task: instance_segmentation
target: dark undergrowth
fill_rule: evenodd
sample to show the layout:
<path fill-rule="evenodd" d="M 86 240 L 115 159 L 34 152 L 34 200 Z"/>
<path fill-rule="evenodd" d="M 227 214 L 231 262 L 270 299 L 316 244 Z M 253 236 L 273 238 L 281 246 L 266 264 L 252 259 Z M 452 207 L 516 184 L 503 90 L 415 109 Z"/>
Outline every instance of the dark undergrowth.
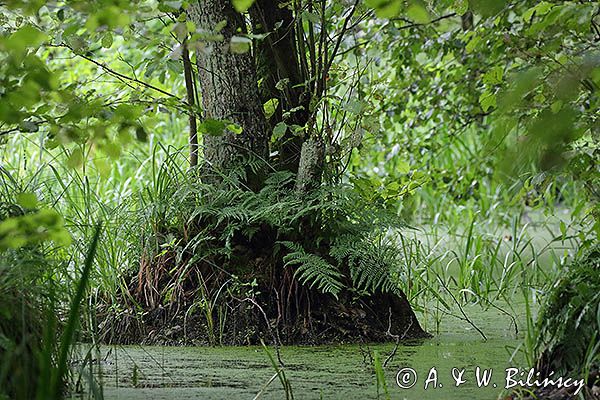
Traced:
<path fill-rule="evenodd" d="M 0 172 L 0 181 L 3 185 L 0 194 L 0 399 L 25 400 L 57 400 L 76 390 L 74 382 L 81 379 L 69 366 L 74 343 L 77 339 L 81 304 L 85 294 L 100 232 L 99 226 L 91 239 L 81 272 L 74 260 L 58 260 L 52 255 L 57 253 L 51 247 L 50 242 L 63 243 L 67 237 L 60 217 L 52 210 L 38 207 L 35 197 L 21 193 L 18 187 L 9 187 L 13 182 Z M 90 398 L 101 398 L 99 390 L 95 385 L 95 378 L 91 376 L 85 380 L 89 382 Z M 69 270 L 76 271 L 72 280 L 67 280 Z"/>

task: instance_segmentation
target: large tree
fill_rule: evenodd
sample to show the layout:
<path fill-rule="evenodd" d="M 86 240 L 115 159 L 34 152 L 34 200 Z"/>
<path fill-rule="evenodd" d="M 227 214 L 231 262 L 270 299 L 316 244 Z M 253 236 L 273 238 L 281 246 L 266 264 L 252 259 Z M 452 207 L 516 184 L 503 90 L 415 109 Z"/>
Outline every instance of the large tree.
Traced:
<path fill-rule="evenodd" d="M 319 55 L 315 42 L 304 43 L 303 33 L 296 34 L 298 24 L 289 2 L 262 0 L 254 3 L 250 10 L 250 23 L 234 7 L 230 1 L 206 1 L 192 4 L 187 11 L 190 18 L 201 29 L 209 32 L 217 30 L 221 37 L 196 55 L 205 119 L 227 120 L 237 124 L 243 129 L 240 134 L 228 132 L 221 136 L 204 138 L 204 162 L 212 168 L 223 170 L 230 168 L 245 155 L 269 161 L 269 146 L 272 128 L 283 121 L 283 112 L 292 110 L 286 119 L 286 124 L 300 126 L 304 129 L 299 135 L 288 129 L 279 141 L 278 155 L 275 161 L 279 168 L 287 169 L 298 174 L 297 189 L 306 190 L 319 184 L 324 158 L 324 144 L 309 118 L 315 117 L 316 110 L 311 108 L 311 98 L 317 103 L 325 91 L 325 77 L 331 65 L 331 56 L 323 43 Z M 254 35 L 262 35 L 260 40 L 255 41 L 254 51 L 232 51 L 232 43 L 246 33 L 249 24 Z M 268 121 L 263 111 L 263 104 L 270 102 L 275 109 Z M 354 13 L 354 9 L 345 17 L 348 23 Z M 260 177 L 254 177 L 254 185 L 259 184 Z M 306 51 L 310 53 L 311 62 L 307 61 Z M 315 33 L 311 31 L 311 36 L 314 41 Z"/>
<path fill-rule="evenodd" d="M 145 210 L 138 274 L 127 276 L 128 286 L 123 302 L 135 301 L 145 312 L 144 324 L 135 326 L 134 340 L 197 306 L 197 298 L 223 303 L 208 307 L 211 311 L 223 305 L 230 311 L 224 324 L 255 341 L 274 327 L 289 341 L 345 339 L 384 340 L 425 335 L 400 287 L 403 273 L 394 236 L 387 233 L 392 219 L 397 223 L 396 210 L 374 200 L 363 180 L 349 186 L 344 172 L 367 127 L 377 125 L 375 117 L 366 122 L 368 90 L 357 83 L 368 75 L 369 57 L 361 57 L 359 40 L 374 13 L 360 1 L 199 0 L 179 2 L 164 1 L 135 4 L 78 3 L 74 7 L 10 2 L 10 6 L 41 17 L 57 34 L 49 35 L 32 26 L 15 27 L 0 47 L 9 56 L 1 68 L 7 77 L 0 118 L 8 127 L 1 135 L 48 126 L 48 145 L 91 141 L 93 149 L 119 156 L 113 133 L 121 139 L 134 132 L 141 141 L 148 135 L 144 120 L 151 110 L 170 110 L 189 116 L 191 172 L 172 181 L 164 178 L 146 208 L 156 205 L 156 213 Z M 92 86 L 86 93 L 78 88 L 57 85 L 58 79 L 35 54 L 47 41 L 52 52 L 83 59 L 89 66 L 116 80 L 122 93 L 99 95 Z M 112 48 L 115 37 L 133 44 L 127 47 L 135 61 L 126 60 L 127 68 L 116 68 L 102 50 Z M 84 151 L 73 149 L 68 163 L 77 166 L 83 163 Z M 205 323 L 211 332 L 215 316 L 206 314 Z M 185 96 L 177 82 L 185 77 Z M 187 313 L 173 324 L 188 322 Z M 172 176 L 172 168 L 160 177 Z"/>
<path fill-rule="evenodd" d="M 233 2 L 220 0 L 203 0 L 190 5 L 187 11 L 188 18 L 203 32 L 213 32 L 212 41 L 204 42 L 196 54 L 196 58 L 204 121 L 221 121 L 238 126 L 241 130 L 225 128 L 221 135 L 204 135 L 201 179 L 214 183 L 213 176 L 222 176 L 235 169 L 245 169 L 245 182 L 252 191 L 260 192 L 267 174 L 274 170 L 292 172 L 295 177 L 294 190 L 299 197 L 309 196 L 322 185 L 327 148 L 335 146 L 328 129 L 326 97 L 330 72 L 341 49 L 341 43 L 358 20 L 359 1 L 352 1 L 336 11 L 344 13 L 333 22 L 324 2 L 293 2 L 277 0 L 257 0 L 243 15 Z M 317 316 L 334 321 L 341 315 L 367 316 L 363 329 L 368 339 L 390 339 L 394 337 L 424 335 L 403 293 L 395 288 L 386 293 L 374 284 L 374 291 L 355 306 L 350 291 L 337 297 L 323 294 L 298 282 L 297 275 L 287 267 L 273 273 L 265 273 L 269 263 L 262 263 L 255 272 L 263 289 L 279 285 L 277 304 L 263 305 L 268 318 L 281 319 L 281 310 L 290 308 L 290 297 L 296 299 L 295 312 L 285 318 L 288 325 Z M 304 242 L 304 247 L 326 254 L 332 244 L 319 244 L 320 229 L 307 216 L 291 239 Z M 263 246 L 275 246 L 272 236 L 281 238 L 281 234 L 263 226 L 259 241 L 247 243 L 248 253 L 256 255 Z M 350 275 L 348 265 L 341 268 Z M 312 236 L 315 243 L 305 243 Z M 277 137 L 273 138 L 275 126 L 278 131 Z M 254 38 L 251 47 L 247 38 Z M 251 166 L 256 161 L 260 167 Z"/>

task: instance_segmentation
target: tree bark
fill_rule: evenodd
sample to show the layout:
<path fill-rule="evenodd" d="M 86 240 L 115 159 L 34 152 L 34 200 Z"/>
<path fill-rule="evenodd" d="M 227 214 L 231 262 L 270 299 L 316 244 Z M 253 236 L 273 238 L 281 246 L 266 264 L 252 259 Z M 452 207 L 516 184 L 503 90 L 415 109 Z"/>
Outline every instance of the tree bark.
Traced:
<path fill-rule="evenodd" d="M 463 31 L 467 31 L 472 29 L 474 24 L 474 19 L 473 14 L 471 11 L 467 11 L 464 15 L 461 16 L 462 27 Z"/>
<path fill-rule="evenodd" d="M 323 171 L 323 167 L 325 155 L 325 146 L 321 137 L 317 135 L 313 135 L 306 140 L 302 145 L 296 182 L 296 189 L 298 192 L 305 193 L 317 188 L 321 181 Z"/>
<path fill-rule="evenodd" d="M 200 0 L 189 6 L 188 13 L 190 18 L 199 28 L 212 33 L 220 22 L 226 21 L 226 26 L 219 32 L 223 37 L 222 41 L 206 42 L 206 48 L 196 53 L 205 119 L 229 120 L 242 127 L 243 131 L 239 134 L 227 131 L 221 136 L 204 135 L 203 143 L 205 171 L 224 171 L 241 166 L 250 156 L 267 161 L 269 154 L 270 131 L 258 92 L 256 71 L 251 53 L 235 54 L 230 49 L 231 38 L 236 34 L 245 33 L 246 29 L 243 17 L 236 11 L 228 0 Z M 263 178 L 261 173 L 255 173 L 246 165 L 247 183 L 254 189 L 259 188 Z"/>

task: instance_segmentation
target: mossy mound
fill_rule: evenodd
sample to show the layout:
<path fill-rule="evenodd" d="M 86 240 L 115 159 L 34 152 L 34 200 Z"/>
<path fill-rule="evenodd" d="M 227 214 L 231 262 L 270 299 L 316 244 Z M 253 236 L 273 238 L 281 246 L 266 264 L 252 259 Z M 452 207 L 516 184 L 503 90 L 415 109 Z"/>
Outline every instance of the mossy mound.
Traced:
<path fill-rule="evenodd" d="M 347 342 L 393 341 L 396 337 L 409 338 L 426 337 L 401 288 L 404 283 L 403 262 L 393 235 L 393 228 L 401 224 L 395 213 L 379 204 L 368 203 L 353 187 L 341 185 L 321 188 L 309 194 L 299 195 L 293 188 L 294 174 L 276 172 L 269 176 L 263 189 L 258 192 L 246 190 L 234 175 L 220 183 L 205 184 L 193 176 L 181 176 L 164 185 L 161 193 L 144 202 L 144 212 L 137 226 L 143 228 L 138 272 L 129 271 L 127 291 L 119 302 L 120 312 L 100 307 L 100 329 L 106 342 L 185 343 L 259 344 L 261 339 L 288 344 Z"/>

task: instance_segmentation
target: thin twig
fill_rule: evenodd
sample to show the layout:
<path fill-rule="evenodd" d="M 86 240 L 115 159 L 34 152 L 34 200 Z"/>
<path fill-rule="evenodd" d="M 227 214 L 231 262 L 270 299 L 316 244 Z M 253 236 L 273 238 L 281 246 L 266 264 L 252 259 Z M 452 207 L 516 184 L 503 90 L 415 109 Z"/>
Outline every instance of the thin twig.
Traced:
<path fill-rule="evenodd" d="M 17 126 L 16 128 L 12 128 L 4 131 L 0 131 L 0 137 L 6 135 L 10 134 L 11 133 L 19 131 L 19 129 Z"/>
<path fill-rule="evenodd" d="M 465 321 L 471 325 L 482 337 L 486 342 L 488 340 L 486 336 L 483 331 L 476 326 L 467 315 L 464 311 L 460 303 L 454 295 L 443 281 L 443 280 L 438 277 L 438 280 L 440 284 L 446 290 L 453 300 L 457 306 L 458 306 L 459 310 L 463 316 Z"/>
<path fill-rule="evenodd" d="M 198 149 L 197 126 L 197 122 L 195 113 L 193 109 L 195 105 L 195 96 L 194 83 L 192 73 L 192 68 L 189 55 L 187 40 L 182 43 L 182 57 L 187 98 L 187 102 L 190 109 L 188 112 L 189 118 L 189 135 L 190 157 L 190 167 L 195 167 L 198 163 Z"/>
<path fill-rule="evenodd" d="M 255 299 L 247 297 L 241 301 L 246 301 L 250 302 L 259 309 L 264 318 L 265 322 L 274 342 L 277 356 L 280 366 L 285 366 L 281 358 L 280 351 L 280 344 L 277 338 L 278 335 L 274 334 L 269 322 L 268 318 L 265 312 L 261 306 L 257 303 Z"/>
<path fill-rule="evenodd" d="M 65 43 L 60 44 L 55 47 L 65 47 L 71 50 L 75 54 L 80 57 L 94 64 L 102 69 L 108 73 L 119 78 L 129 81 L 134 82 L 138 84 L 153 90 L 161 93 L 170 97 L 179 99 L 179 97 L 174 94 L 162 89 L 155 86 L 151 84 L 140 80 L 136 78 L 131 77 L 118 72 L 111 68 L 107 65 L 92 58 L 84 54 L 77 52 L 71 47 Z"/>

